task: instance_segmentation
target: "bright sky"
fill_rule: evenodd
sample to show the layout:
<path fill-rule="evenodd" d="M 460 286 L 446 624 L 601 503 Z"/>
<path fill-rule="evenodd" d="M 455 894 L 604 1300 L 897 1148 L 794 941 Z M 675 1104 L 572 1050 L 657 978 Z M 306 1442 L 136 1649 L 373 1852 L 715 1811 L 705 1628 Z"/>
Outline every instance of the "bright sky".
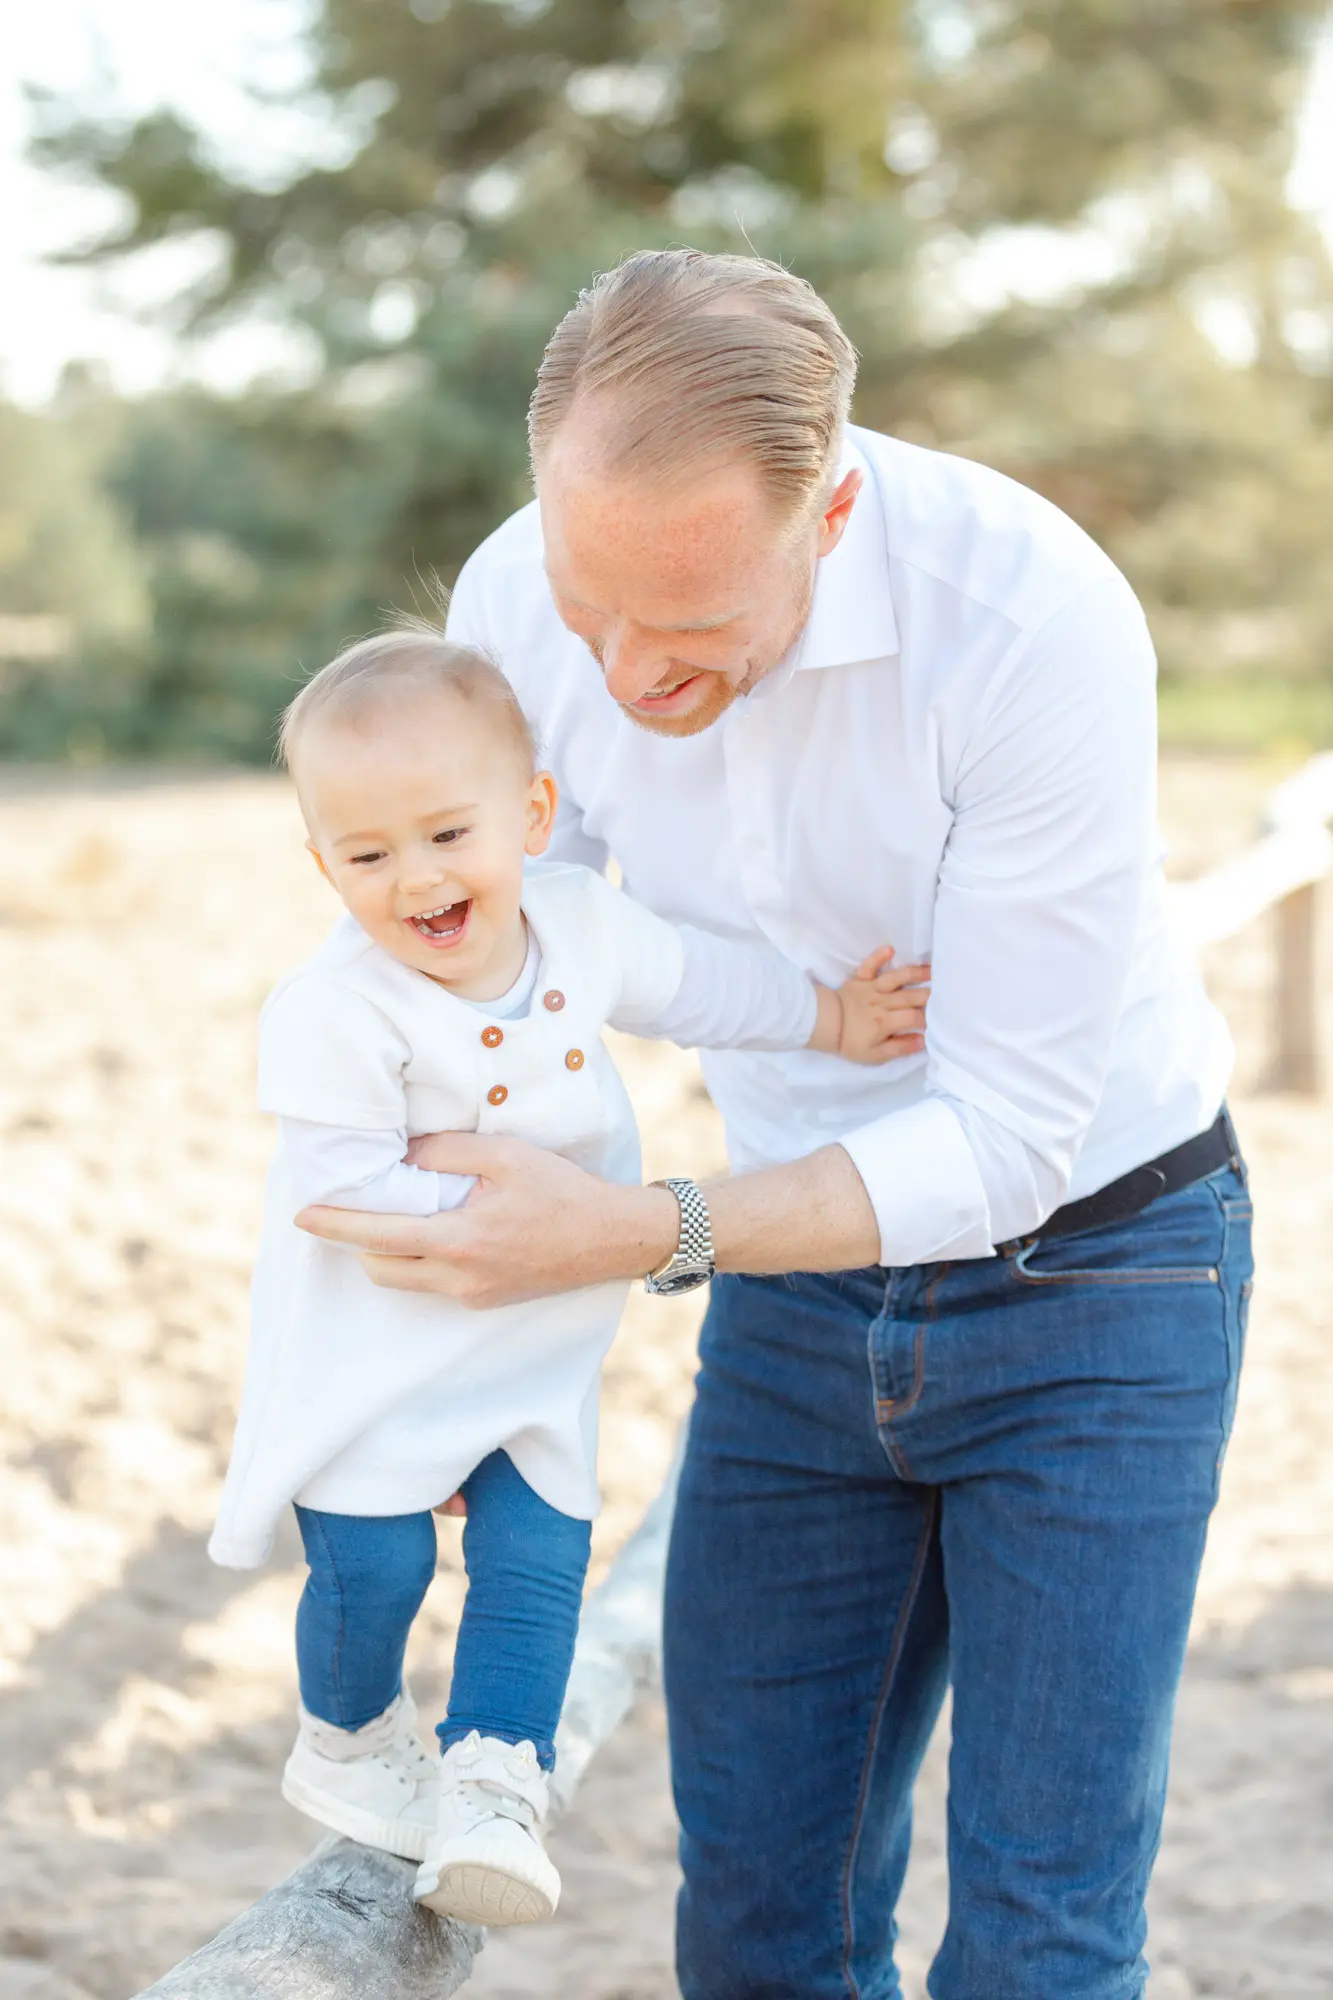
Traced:
<path fill-rule="evenodd" d="M 277 167 L 294 153 L 329 159 L 338 140 L 317 124 L 272 110 L 257 114 L 244 95 L 247 84 L 278 90 L 302 75 L 294 36 L 310 0 L 217 0 L 201 7 L 176 0 L 47 0 L 26 7 L 13 0 L 6 10 L 0 106 L 0 392 L 36 404 L 50 392 L 66 359 L 98 358 L 124 392 L 144 392 L 181 371 L 182 359 L 169 333 L 135 316 L 133 309 L 169 298 L 185 269 L 176 250 L 142 261 L 130 300 L 106 278 L 43 264 L 43 254 L 75 243 L 108 214 L 102 199 L 35 172 L 22 157 L 29 116 L 22 86 L 31 83 L 78 95 L 96 109 L 111 104 L 135 113 L 168 102 L 200 122 L 225 152 L 244 151 L 251 165 Z M 1333 236 L 1333 23 L 1324 37 L 1302 123 L 1292 191 L 1299 203 L 1319 212 Z M 237 327 L 191 358 L 188 369 L 220 388 L 232 388 L 285 358 L 269 330 Z"/>
<path fill-rule="evenodd" d="M 0 61 L 0 282 L 0 390 L 31 404 L 48 395 L 67 359 L 89 357 L 104 361 L 117 385 L 130 394 L 151 389 L 175 372 L 179 358 L 170 334 L 135 311 L 169 297 L 183 274 L 177 250 L 142 259 L 129 298 L 106 276 L 46 264 L 43 254 L 76 244 L 115 214 L 114 202 L 29 167 L 23 156 L 30 120 L 24 85 L 46 87 L 98 108 L 137 114 L 163 104 L 176 106 L 210 133 L 225 152 L 244 151 L 251 163 L 277 165 L 294 152 L 329 157 L 328 134 L 277 111 L 254 112 L 245 87 L 280 89 L 303 77 L 296 37 L 306 0 L 222 0 L 200 7 L 175 0 L 47 0 L 24 7 L 10 0 Z M 273 336 L 262 329 L 238 329 L 214 342 L 199 371 L 221 388 L 234 386 L 274 359 Z"/>

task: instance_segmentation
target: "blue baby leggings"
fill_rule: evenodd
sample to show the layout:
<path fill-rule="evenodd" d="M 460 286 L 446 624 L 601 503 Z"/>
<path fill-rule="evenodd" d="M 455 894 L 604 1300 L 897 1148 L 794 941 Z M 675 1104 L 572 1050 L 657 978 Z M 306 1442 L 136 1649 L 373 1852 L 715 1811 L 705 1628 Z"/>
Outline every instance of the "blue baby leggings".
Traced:
<path fill-rule="evenodd" d="M 456 1648 L 447 1719 L 437 1730 L 444 1750 L 473 1730 L 509 1742 L 532 1741 L 544 1769 L 555 1765 L 554 1737 L 570 1671 L 590 1547 L 590 1523 L 557 1512 L 531 1489 L 502 1450 L 480 1463 L 461 1489 L 469 1507 L 462 1545 L 469 1583 Z M 384 1711 L 400 1692 L 406 1639 L 436 1569 L 436 1528 L 431 1511 L 378 1518 L 326 1512 L 295 1507 L 310 1572 L 297 1612 L 297 1659 L 302 1702 L 310 1714 L 344 1729 L 357 1729 Z"/>

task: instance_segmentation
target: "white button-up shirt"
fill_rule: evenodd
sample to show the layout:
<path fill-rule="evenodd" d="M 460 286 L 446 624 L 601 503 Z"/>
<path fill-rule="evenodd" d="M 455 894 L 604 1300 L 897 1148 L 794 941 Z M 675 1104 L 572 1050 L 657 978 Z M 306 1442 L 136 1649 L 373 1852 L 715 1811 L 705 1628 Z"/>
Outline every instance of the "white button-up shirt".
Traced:
<path fill-rule="evenodd" d="M 1233 1057 L 1228 1033 L 1167 922 L 1155 816 L 1155 659 L 1139 603 L 1108 557 L 1062 513 L 1031 491 L 980 465 L 853 429 L 842 460 L 866 476 L 841 543 L 819 564 L 809 622 L 787 659 L 710 729 L 685 740 L 656 737 L 633 724 L 610 697 L 588 648 L 560 624 L 547 583 L 536 506 L 515 514 L 467 562 L 451 602 L 449 636 L 492 652 L 516 688 L 564 794 L 557 853 L 601 866 L 614 854 L 629 892 L 666 917 L 773 944 L 814 976 L 836 985 L 878 944 L 934 963 L 925 1053 L 872 1071 L 809 1051 L 712 1053 L 703 1062 L 737 1171 L 792 1160 L 836 1139 L 848 1150 L 874 1202 L 885 1265 L 975 1257 L 1208 1126 L 1218 1111 Z"/>

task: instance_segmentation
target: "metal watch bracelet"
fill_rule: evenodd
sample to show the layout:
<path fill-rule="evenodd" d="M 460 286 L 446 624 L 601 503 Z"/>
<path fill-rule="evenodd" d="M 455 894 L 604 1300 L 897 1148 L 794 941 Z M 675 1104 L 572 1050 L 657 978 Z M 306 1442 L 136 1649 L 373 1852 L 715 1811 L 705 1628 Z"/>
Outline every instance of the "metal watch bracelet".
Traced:
<path fill-rule="evenodd" d="M 645 1290 L 656 1295 L 671 1296 L 688 1291 L 709 1281 L 715 1270 L 710 1213 L 705 1197 L 695 1181 L 682 1177 L 670 1177 L 651 1184 L 668 1188 L 676 1198 L 680 1213 L 680 1227 L 677 1245 L 671 1256 L 644 1278 Z"/>

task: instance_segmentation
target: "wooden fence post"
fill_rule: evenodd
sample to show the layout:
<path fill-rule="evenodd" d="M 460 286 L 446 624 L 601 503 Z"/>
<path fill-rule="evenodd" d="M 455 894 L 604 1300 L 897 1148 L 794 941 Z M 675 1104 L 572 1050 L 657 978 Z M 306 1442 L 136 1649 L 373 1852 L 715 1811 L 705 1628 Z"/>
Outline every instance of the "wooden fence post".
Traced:
<path fill-rule="evenodd" d="M 1269 795 L 1260 840 L 1199 877 L 1170 887 L 1175 919 L 1197 948 L 1226 941 L 1270 909 L 1274 912 L 1274 990 L 1271 1004 L 1273 1052 L 1264 1086 L 1314 1096 L 1321 1088 L 1317 935 L 1319 884 L 1333 875 L 1333 752 L 1314 758 Z"/>
<path fill-rule="evenodd" d="M 1309 1095 L 1317 1094 L 1322 1086 L 1318 1025 L 1317 951 L 1318 885 L 1312 882 L 1295 889 L 1274 906 L 1276 969 L 1274 1000 L 1274 1063 L 1271 1080 L 1274 1088 Z"/>

